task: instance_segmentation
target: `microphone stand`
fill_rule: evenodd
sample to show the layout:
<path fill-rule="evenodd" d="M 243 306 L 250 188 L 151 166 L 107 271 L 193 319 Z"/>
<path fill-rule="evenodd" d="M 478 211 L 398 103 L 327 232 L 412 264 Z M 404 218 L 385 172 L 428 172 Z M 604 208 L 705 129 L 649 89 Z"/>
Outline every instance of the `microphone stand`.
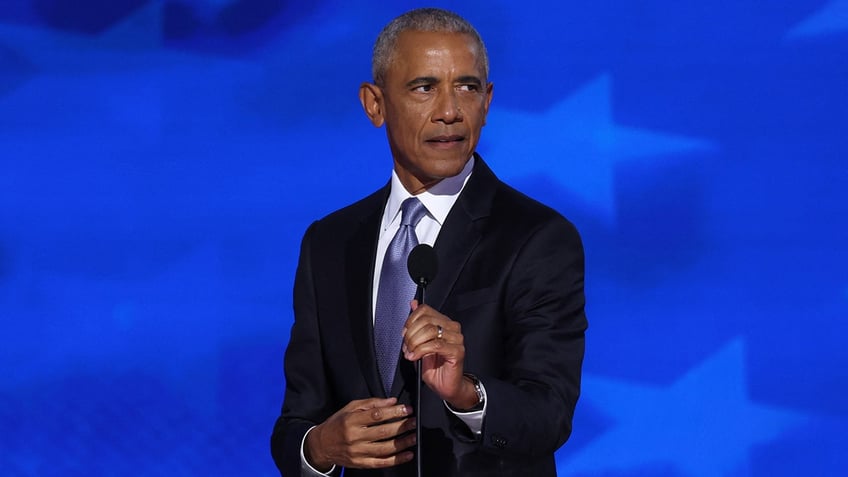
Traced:
<path fill-rule="evenodd" d="M 417 421 L 416 430 L 416 473 L 417 477 L 423 477 L 422 462 L 422 422 L 421 415 L 422 411 L 421 400 L 422 384 L 423 380 L 422 371 L 422 358 L 416 362 L 417 374 L 415 398 L 416 406 L 416 417 Z M 419 306 L 424 304 L 425 296 L 425 291 L 427 284 L 426 278 L 420 276 L 416 291 L 415 298 L 418 302 Z"/>
<path fill-rule="evenodd" d="M 437 255 L 432 247 L 426 244 L 419 244 L 410 252 L 407 262 L 408 270 L 413 282 L 417 284 L 415 299 L 420 306 L 425 304 L 425 290 L 430 281 L 435 277 L 438 269 Z M 416 414 L 417 421 L 416 430 L 416 473 L 418 477 L 423 477 L 422 434 L 423 427 L 421 397 L 422 399 L 423 367 L 423 363 L 421 359 L 416 362 L 417 372 L 417 380 L 415 392 Z"/>

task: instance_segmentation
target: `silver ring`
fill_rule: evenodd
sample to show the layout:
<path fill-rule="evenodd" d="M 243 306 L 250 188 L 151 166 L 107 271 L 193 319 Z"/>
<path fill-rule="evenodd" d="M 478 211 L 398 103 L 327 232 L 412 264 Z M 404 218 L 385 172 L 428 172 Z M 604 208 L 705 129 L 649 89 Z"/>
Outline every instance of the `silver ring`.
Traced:
<path fill-rule="evenodd" d="M 438 325 L 437 326 L 437 339 L 442 339 L 443 337 L 443 330 L 442 326 Z"/>

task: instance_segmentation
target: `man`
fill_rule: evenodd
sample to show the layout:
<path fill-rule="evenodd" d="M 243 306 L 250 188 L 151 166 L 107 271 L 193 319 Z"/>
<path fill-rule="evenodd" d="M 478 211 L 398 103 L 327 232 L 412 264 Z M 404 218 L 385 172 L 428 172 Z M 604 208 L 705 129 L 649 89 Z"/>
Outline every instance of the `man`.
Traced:
<path fill-rule="evenodd" d="M 390 183 L 373 194 L 312 224 L 304 236 L 294 289 L 295 321 L 285 359 L 286 391 L 282 411 L 270 441 L 275 461 L 283 476 L 337 474 L 344 468 L 346 476 L 414 476 L 415 426 L 421 426 L 424 476 L 508 475 L 537 476 L 556 475 L 554 453 L 570 436 L 572 415 L 579 393 L 585 329 L 582 244 L 574 227 L 559 214 L 501 183 L 475 151 L 492 97 L 486 50 L 476 30 L 461 17 L 439 9 L 418 9 L 396 18 L 381 32 L 373 52 L 373 83 L 362 84 L 359 97 L 367 116 L 376 127 L 385 126 L 394 166 Z M 393 278 L 396 243 L 433 243 L 440 271 L 427 289 L 426 304 L 419 305 L 410 294 L 401 296 L 402 315 L 392 321 L 386 306 L 396 288 L 411 278 Z M 420 404 L 412 406 L 416 378 L 411 363 L 421 359 L 424 385 Z"/>

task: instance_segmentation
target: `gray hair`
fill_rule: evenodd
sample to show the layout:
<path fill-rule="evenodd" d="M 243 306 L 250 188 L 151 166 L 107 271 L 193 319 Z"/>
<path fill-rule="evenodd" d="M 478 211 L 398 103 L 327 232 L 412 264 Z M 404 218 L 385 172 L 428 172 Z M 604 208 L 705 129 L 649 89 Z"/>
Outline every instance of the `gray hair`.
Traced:
<path fill-rule="evenodd" d="M 451 33 L 457 33 L 469 35 L 477 44 L 487 79 L 489 74 L 489 63 L 487 51 L 481 37 L 475 28 L 466 20 L 457 14 L 446 10 L 435 8 L 418 8 L 397 17 L 385 26 L 378 36 L 373 49 L 372 64 L 372 74 L 374 83 L 381 85 L 395 50 L 398 37 L 403 31 L 413 31 Z"/>

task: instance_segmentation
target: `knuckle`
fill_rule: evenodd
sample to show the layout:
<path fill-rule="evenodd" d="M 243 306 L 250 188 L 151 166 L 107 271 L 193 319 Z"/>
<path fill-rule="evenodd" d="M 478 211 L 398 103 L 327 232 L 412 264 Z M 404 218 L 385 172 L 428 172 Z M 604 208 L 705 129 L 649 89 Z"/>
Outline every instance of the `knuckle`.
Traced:
<path fill-rule="evenodd" d="M 343 415 L 342 415 L 340 420 L 341 422 L 342 427 L 346 429 L 347 428 L 351 425 L 351 421 L 353 420 L 353 414 L 348 413 Z"/>

